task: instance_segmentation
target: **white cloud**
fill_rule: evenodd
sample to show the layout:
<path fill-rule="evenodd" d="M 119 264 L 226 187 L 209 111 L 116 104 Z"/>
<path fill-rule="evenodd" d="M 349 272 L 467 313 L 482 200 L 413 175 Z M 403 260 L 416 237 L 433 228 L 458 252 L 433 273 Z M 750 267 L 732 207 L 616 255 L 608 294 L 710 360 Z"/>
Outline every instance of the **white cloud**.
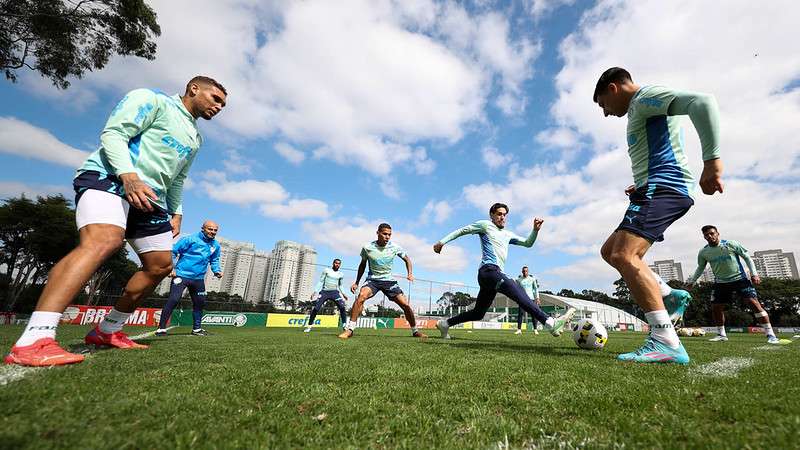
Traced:
<path fill-rule="evenodd" d="M 75 148 L 63 143 L 48 131 L 13 117 L 0 117 L 0 152 L 6 153 L 25 158 L 36 159 L 73 168 L 79 167 L 90 153 Z"/>
<path fill-rule="evenodd" d="M 535 140 L 546 147 L 553 147 L 567 149 L 574 149 L 579 143 L 579 135 L 574 130 L 564 127 L 560 127 L 558 128 L 547 129 L 540 132 L 536 135 Z"/>
<path fill-rule="evenodd" d="M 425 206 L 422 211 L 419 218 L 419 223 L 426 224 L 432 222 L 436 224 L 441 224 L 451 217 L 453 209 L 447 201 L 438 201 L 430 200 Z"/>
<path fill-rule="evenodd" d="M 301 163 L 305 160 L 305 153 L 299 150 L 284 142 L 275 143 L 274 147 L 277 153 L 289 162 L 295 165 L 299 165 Z"/>
<path fill-rule="evenodd" d="M 535 20 L 539 20 L 555 10 L 562 6 L 570 6 L 574 4 L 575 0 L 524 0 L 528 10 Z"/>
<path fill-rule="evenodd" d="M 252 168 L 256 161 L 244 157 L 236 150 L 230 149 L 225 152 L 226 157 L 223 161 L 223 166 L 228 173 L 237 174 L 248 174 L 252 173 Z"/>
<path fill-rule="evenodd" d="M 328 217 L 330 213 L 328 206 L 325 202 L 314 199 L 293 199 L 284 204 L 263 204 L 260 208 L 261 213 L 265 216 L 281 220 L 288 220 L 318 218 L 323 219 Z"/>
<path fill-rule="evenodd" d="M 303 223 L 303 229 L 317 244 L 325 246 L 342 255 L 359 255 L 362 246 L 376 239 L 376 233 L 377 225 L 384 220 L 367 221 L 363 219 L 348 219 L 337 218 L 318 222 L 307 222 Z M 393 230 L 392 241 L 404 248 L 410 257 L 414 266 L 422 268 L 428 271 L 451 273 L 458 273 L 465 269 L 469 262 L 466 252 L 461 246 L 451 244 L 447 245 L 441 254 L 434 253 L 432 247 L 434 243 L 410 233 Z M 401 274 L 405 272 L 403 262 L 398 260 L 394 268 L 395 273 Z"/>
<path fill-rule="evenodd" d="M 493 170 L 499 168 L 499 167 L 508 165 L 512 160 L 513 156 L 509 154 L 502 154 L 497 148 L 491 147 L 484 147 L 482 150 L 482 158 L 484 162 L 489 168 Z"/>
<path fill-rule="evenodd" d="M 22 195 L 32 199 L 41 196 L 60 194 L 71 200 L 73 197 L 74 193 L 71 187 L 66 185 L 32 184 L 9 181 L 0 181 L 0 199 L 5 199 L 13 197 L 18 197 Z"/>

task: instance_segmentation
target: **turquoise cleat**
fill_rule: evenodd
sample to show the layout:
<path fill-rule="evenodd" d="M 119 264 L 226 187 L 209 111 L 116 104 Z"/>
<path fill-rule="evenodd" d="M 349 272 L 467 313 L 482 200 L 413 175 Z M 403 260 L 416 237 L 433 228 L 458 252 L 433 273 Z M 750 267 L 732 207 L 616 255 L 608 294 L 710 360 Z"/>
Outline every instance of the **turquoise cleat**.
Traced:
<path fill-rule="evenodd" d="M 674 324 L 682 318 L 688 306 L 692 299 L 691 295 L 687 291 L 678 289 L 673 289 L 669 295 L 663 298 L 664 304 L 672 322 Z"/>
<path fill-rule="evenodd" d="M 633 352 L 620 354 L 617 359 L 624 361 L 629 361 L 645 363 L 666 363 L 689 364 L 690 358 L 681 343 L 678 348 L 673 349 L 648 335 L 648 337 L 643 346 Z"/>

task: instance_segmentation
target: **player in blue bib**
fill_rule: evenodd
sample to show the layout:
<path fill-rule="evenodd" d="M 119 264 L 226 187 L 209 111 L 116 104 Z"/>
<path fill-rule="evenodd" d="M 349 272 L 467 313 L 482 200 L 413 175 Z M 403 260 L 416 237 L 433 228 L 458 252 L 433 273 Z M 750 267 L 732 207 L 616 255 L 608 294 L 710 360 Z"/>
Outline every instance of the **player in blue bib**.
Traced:
<path fill-rule="evenodd" d="M 341 259 L 334 259 L 330 268 L 323 269 L 318 282 L 315 288 L 315 292 L 312 296 L 312 301 L 316 295 L 316 302 L 312 308 L 308 322 L 304 332 L 309 333 L 313 326 L 316 316 L 327 301 L 334 301 L 340 315 L 342 326 L 344 326 L 347 322 L 345 303 L 348 299 L 342 288 L 343 274 L 339 270 L 341 266 Z"/>

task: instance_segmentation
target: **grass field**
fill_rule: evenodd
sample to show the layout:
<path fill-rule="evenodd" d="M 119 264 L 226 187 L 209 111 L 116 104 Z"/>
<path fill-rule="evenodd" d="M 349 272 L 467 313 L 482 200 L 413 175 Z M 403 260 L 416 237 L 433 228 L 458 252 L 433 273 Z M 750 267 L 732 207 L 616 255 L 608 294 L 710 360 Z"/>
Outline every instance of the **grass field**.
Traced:
<path fill-rule="evenodd" d="M 360 330 L 350 341 L 339 341 L 333 328 L 304 335 L 299 329 L 215 328 L 207 338 L 191 336 L 185 327 L 166 337 L 141 340 L 152 345 L 149 350 L 97 351 L 80 365 L 48 369 L 23 369 L 13 366 L 0 366 L 0 376 L 8 382 L 0 387 L 0 448 L 413 448 L 797 448 L 800 425 L 800 341 L 783 347 L 767 347 L 762 336 L 732 334 L 728 343 L 714 344 L 703 338 L 683 338 L 693 362 L 687 366 L 639 365 L 614 361 L 616 354 L 639 345 L 644 335 L 613 333 L 605 350 L 591 353 L 575 348 L 570 336 L 514 335 L 509 331 L 453 331 L 453 341 L 413 339 L 403 330 Z M 60 342 L 77 345 L 88 328 L 63 325 L 59 330 Z M 0 327 L 0 350 L 5 354 L 22 329 L 18 325 Z M 147 331 L 130 326 L 131 335 Z"/>

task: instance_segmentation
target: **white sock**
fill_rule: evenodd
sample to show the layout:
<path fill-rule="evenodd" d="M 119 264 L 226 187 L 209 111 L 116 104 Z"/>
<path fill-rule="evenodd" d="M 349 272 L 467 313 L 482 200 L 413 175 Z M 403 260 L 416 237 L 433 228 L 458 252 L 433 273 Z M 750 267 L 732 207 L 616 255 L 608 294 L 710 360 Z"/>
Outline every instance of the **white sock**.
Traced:
<path fill-rule="evenodd" d="M 679 339 L 666 310 L 657 310 L 645 313 L 646 320 L 650 326 L 652 336 L 657 340 L 667 345 L 672 348 L 677 348 L 680 344 Z"/>
<path fill-rule="evenodd" d="M 102 333 L 111 334 L 121 330 L 128 318 L 132 313 L 121 312 L 112 307 L 112 310 L 107 314 L 99 325 L 99 328 Z"/>
<path fill-rule="evenodd" d="M 651 271 L 651 272 L 657 283 L 662 297 L 667 297 L 672 292 L 672 288 L 665 282 L 663 280 L 659 275 Z"/>
<path fill-rule="evenodd" d="M 355 330 L 357 325 L 357 321 L 353 321 L 351 320 L 347 322 L 346 329 L 353 331 Z"/>
<path fill-rule="evenodd" d="M 724 325 L 722 326 L 718 326 L 718 335 L 720 336 L 727 337 L 726 334 L 725 326 Z"/>
<path fill-rule="evenodd" d="M 760 324 L 760 325 L 764 330 L 767 337 L 775 337 L 775 335 L 770 322 L 765 324 Z"/>
<path fill-rule="evenodd" d="M 545 320 L 545 325 L 549 328 L 553 328 L 555 323 L 555 321 L 552 317 L 548 317 L 546 321 Z"/>
<path fill-rule="evenodd" d="M 418 332 L 418 328 L 416 327 L 414 327 L 410 330 L 412 331 L 412 335 Z"/>
<path fill-rule="evenodd" d="M 22 335 L 15 344 L 17 346 L 27 346 L 32 344 L 36 341 L 43 338 L 55 338 L 56 333 L 56 329 L 62 315 L 62 313 L 41 311 L 35 311 L 31 316 L 25 329 Z"/>

